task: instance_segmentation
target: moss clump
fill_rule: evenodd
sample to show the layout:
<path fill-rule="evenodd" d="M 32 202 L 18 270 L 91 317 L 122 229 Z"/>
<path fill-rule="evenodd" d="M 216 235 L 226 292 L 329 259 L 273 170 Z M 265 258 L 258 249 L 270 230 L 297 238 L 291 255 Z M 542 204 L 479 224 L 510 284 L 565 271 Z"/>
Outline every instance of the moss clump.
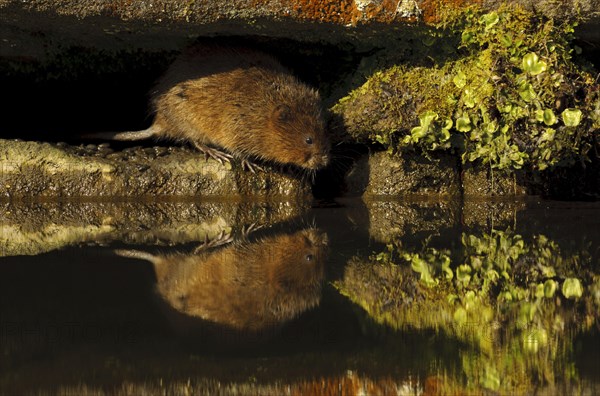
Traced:
<path fill-rule="evenodd" d="M 455 20 L 447 31 L 447 40 L 451 42 L 460 34 L 460 43 L 456 51 L 461 57 L 433 67 L 395 66 L 375 73 L 364 85 L 343 98 L 332 109 L 343 117 L 349 133 L 356 140 L 381 144 L 393 153 L 406 148 L 419 148 L 426 153 L 432 150 L 451 150 L 461 157 L 462 161 L 489 164 L 492 169 L 518 169 L 524 167 L 541 170 L 554 166 L 570 166 L 576 161 L 585 160 L 594 142 L 594 131 L 600 127 L 600 93 L 592 74 L 573 62 L 570 43 L 574 25 L 541 18 L 516 6 L 506 6 L 486 14 L 470 9 Z"/>

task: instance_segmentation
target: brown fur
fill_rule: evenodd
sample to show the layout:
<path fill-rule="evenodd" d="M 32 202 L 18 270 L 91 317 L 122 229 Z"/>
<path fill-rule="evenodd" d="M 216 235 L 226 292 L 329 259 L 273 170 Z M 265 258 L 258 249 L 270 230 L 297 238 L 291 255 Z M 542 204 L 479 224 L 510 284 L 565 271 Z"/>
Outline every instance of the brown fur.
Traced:
<path fill-rule="evenodd" d="M 266 238 L 257 242 L 236 243 L 214 251 L 206 251 L 199 254 L 155 256 L 141 252 L 132 251 L 118 252 L 124 256 L 144 259 L 153 262 L 157 278 L 157 291 L 169 307 L 186 316 L 201 319 L 236 330 L 257 331 L 274 327 L 292 319 L 304 311 L 318 305 L 324 274 L 324 264 L 326 248 L 326 236 L 314 229 L 306 229 L 290 235 L 285 234 Z"/>
<path fill-rule="evenodd" d="M 118 140 L 135 140 L 152 136 L 189 141 L 199 146 L 211 145 L 219 147 L 243 160 L 258 159 L 294 165 L 313 170 L 326 166 L 329 160 L 330 143 L 325 132 L 319 95 L 315 90 L 300 82 L 272 57 L 263 53 L 243 48 L 204 46 L 194 47 L 174 62 L 160 81 L 153 95 L 155 118 L 153 125 L 145 131 L 119 133 L 111 137 Z M 307 143 L 308 138 L 313 144 Z"/>

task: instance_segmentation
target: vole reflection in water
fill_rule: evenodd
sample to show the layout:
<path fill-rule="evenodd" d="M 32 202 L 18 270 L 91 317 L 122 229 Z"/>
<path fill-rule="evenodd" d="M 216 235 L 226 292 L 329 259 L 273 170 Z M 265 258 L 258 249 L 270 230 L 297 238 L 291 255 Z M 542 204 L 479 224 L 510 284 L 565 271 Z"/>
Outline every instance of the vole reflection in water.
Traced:
<path fill-rule="evenodd" d="M 285 323 L 307 310 L 319 304 L 324 273 L 324 264 L 327 247 L 327 235 L 313 228 L 289 234 L 266 237 L 256 241 L 235 242 L 222 248 L 201 250 L 194 254 L 153 255 L 138 251 L 116 251 L 119 255 L 147 260 L 153 264 L 157 279 L 157 292 L 169 307 L 186 316 L 201 319 L 236 330 L 255 332 Z"/>

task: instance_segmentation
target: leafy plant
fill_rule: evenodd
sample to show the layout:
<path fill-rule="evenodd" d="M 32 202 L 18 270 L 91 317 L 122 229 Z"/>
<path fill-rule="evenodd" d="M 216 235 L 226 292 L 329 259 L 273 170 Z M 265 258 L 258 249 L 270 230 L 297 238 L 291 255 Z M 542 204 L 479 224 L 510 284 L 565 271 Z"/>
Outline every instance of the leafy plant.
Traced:
<path fill-rule="evenodd" d="M 433 67 L 396 66 L 377 72 L 361 87 L 339 102 L 333 109 L 344 117 L 349 132 L 359 140 L 366 138 L 384 145 L 392 153 L 411 148 L 422 150 L 425 154 L 433 150 L 449 150 L 459 155 L 464 163 L 488 164 L 492 169 L 515 169 L 524 168 L 542 170 L 557 166 L 568 166 L 586 159 L 594 141 L 593 133 L 600 125 L 600 88 L 593 74 L 573 61 L 571 42 L 575 23 L 560 23 L 536 15 L 512 4 L 487 13 L 471 8 L 449 22 L 438 32 L 437 45 L 452 43 L 459 38 L 454 57 Z"/>

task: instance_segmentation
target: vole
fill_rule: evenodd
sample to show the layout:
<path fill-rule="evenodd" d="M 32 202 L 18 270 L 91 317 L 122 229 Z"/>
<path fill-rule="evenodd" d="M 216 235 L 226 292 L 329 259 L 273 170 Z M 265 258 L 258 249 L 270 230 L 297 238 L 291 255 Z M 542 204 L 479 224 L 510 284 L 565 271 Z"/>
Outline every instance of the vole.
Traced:
<path fill-rule="evenodd" d="M 214 45 L 202 45 L 190 48 L 172 64 L 158 83 L 156 89 L 152 94 L 152 106 L 155 117 L 151 126 L 146 130 L 106 134 L 95 134 L 95 138 L 107 138 L 117 140 L 138 140 L 150 138 L 165 138 L 191 142 L 199 151 L 221 162 L 235 157 L 241 160 L 243 165 L 253 171 L 252 160 L 256 159 L 283 164 L 291 164 L 313 171 L 326 166 L 329 161 L 330 142 L 325 130 L 320 97 L 316 90 L 301 82 L 273 57 L 264 53 L 242 47 L 226 47 Z"/>

